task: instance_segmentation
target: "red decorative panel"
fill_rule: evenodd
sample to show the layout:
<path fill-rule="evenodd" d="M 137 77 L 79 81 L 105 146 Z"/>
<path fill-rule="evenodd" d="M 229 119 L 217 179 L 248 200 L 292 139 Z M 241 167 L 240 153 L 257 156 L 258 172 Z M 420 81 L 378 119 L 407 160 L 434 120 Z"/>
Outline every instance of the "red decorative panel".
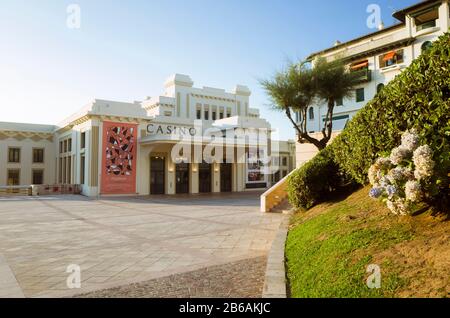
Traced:
<path fill-rule="evenodd" d="M 136 174 L 137 124 L 131 124 L 108 122 L 103 122 L 102 164 L 101 181 L 101 194 L 136 194 Z"/>

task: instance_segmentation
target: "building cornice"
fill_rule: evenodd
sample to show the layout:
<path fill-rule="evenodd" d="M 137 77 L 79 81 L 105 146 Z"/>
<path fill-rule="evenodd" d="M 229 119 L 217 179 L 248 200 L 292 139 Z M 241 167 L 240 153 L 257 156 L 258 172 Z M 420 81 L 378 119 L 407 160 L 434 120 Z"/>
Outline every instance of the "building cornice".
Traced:
<path fill-rule="evenodd" d="M 52 142 L 53 140 L 53 133 L 51 132 L 40 132 L 20 131 L 4 130 L 0 130 L 0 140 L 11 138 L 21 141 L 21 140 L 28 139 L 35 141 L 35 142 L 45 140 Z"/>
<path fill-rule="evenodd" d="M 329 48 L 313 53 L 307 57 L 307 61 L 312 61 L 315 57 L 341 49 L 358 42 L 378 35 L 392 31 L 398 28 L 404 27 L 406 25 L 403 23 L 399 23 L 394 25 L 375 32 L 370 33 L 363 36 L 359 37 Z"/>
<path fill-rule="evenodd" d="M 234 102 L 233 103 L 237 100 L 234 99 L 222 97 L 215 96 L 202 94 L 192 93 L 191 94 L 192 97 L 208 99 L 215 100 L 230 102 Z"/>
<path fill-rule="evenodd" d="M 431 8 L 436 5 L 443 2 L 442 0 L 426 0 L 416 4 L 403 9 L 397 11 L 393 13 L 393 17 L 405 23 L 405 19 L 406 15 L 417 10 Z"/>
<path fill-rule="evenodd" d="M 66 126 L 58 128 L 55 132 L 59 133 L 63 133 L 72 129 L 74 126 L 82 124 L 89 120 L 94 120 L 96 119 L 102 121 L 114 121 L 128 123 L 143 123 L 150 122 L 152 118 L 144 118 L 124 116 L 105 115 L 97 114 L 88 114 L 81 117 L 67 124 Z"/>
<path fill-rule="evenodd" d="M 415 42 L 416 39 L 413 37 L 409 38 L 408 38 L 397 41 L 369 50 L 356 54 L 349 56 L 344 57 L 343 60 L 346 62 L 352 62 L 361 59 L 373 56 L 395 49 L 407 46 Z"/>

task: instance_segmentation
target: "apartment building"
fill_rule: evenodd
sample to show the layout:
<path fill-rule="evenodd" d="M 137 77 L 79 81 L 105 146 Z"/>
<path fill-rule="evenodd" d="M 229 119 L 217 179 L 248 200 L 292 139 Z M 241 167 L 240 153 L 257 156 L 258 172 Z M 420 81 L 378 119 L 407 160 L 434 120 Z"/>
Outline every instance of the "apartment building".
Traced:
<path fill-rule="evenodd" d="M 381 25 L 378 31 L 343 43 L 336 42 L 334 46 L 312 54 L 307 58 L 313 63 L 319 56 L 331 60 L 342 58 L 346 61 L 351 72 L 357 72 L 360 81 L 352 98 L 336 101 L 333 118 L 333 137 L 339 134 L 349 120 L 388 83 L 424 51 L 428 49 L 437 38 L 448 31 L 450 26 L 450 11 L 449 0 L 426 0 L 398 11 L 393 14 L 398 23 L 386 28 Z M 308 130 L 312 135 L 316 134 L 319 138 L 324 125 L 324 121 L 327 110 L 327 105 L 312 105 L 308 111 Z M 297 167 L 310 159 L 318 152 L 314 145 L 297 143 L 296 149 Z M 297 113 L 297 122 L 299 117 Z"/>

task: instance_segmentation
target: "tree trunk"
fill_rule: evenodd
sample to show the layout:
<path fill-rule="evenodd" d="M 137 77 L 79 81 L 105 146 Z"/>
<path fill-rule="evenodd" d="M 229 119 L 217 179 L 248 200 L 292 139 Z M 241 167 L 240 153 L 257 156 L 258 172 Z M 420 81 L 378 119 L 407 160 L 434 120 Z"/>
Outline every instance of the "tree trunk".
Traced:
<path fill-rule="evenodd" d="M 319 140 L 310 136 L 307 131 L 306 124 L 306 117 L 307 113 L 303 112 L 302 116 L 305 121 L 302 126 L 304 127 L 299 127 L 293 118 L 291 113 L 290 108 L 286 108 L 285 111 L 286 115 L 293 125 L 297 132 L 298 140 L 299 143 L 309 143 L 314 145 L 319 151 L 324 149 L 328 143 L 331 138 L 332 132 L 332 123 L 333 119 L 332 119 L 334 108 L 335 103 L 334 99 L 329 99 L 327 104 L 328 108 L 327 113 L 324 124 L 325 125 L 322 131 L 323 138 Z"/>

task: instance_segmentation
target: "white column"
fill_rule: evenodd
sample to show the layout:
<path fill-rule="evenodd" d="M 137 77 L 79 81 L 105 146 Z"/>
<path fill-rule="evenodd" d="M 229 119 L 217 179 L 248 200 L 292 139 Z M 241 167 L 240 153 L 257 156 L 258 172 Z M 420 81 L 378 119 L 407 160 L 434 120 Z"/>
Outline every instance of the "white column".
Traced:
<path fill-rule="evenodd" d="M 199 178 L 198 163 L 192 162 L 190 165 L 189 180 L 190 184 L 189 188 L 191 193 L 195 194 L 199 192 Z"/>
<path fill-rule="evenodd" d="M 442 5 L 439 8 L 439 20 L 442 33 L 449 31 L 450 23 L 450 19 L 449 4 L 447 1 L 443 1 Z"/>

